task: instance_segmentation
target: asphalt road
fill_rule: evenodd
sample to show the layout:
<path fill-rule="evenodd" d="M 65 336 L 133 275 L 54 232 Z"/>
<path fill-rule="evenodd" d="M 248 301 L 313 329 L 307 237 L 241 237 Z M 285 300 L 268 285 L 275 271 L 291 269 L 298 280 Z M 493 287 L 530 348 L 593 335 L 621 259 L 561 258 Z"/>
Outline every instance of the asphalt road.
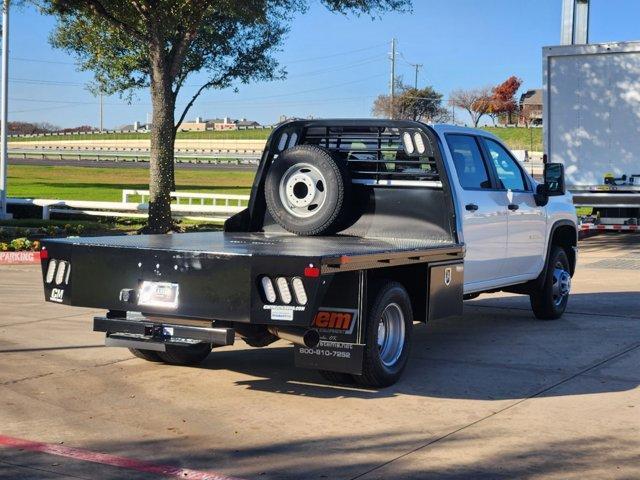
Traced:
<path fill-rule="evenodd" d="M 0 478 L 91 479 L 207 478 L 288 479 L 564 478 L 640 478 L 640 236 L 609 236 L 594 237 L 581 243 L 580 259 L 568 312 L 559 321 L 541 322 L 532 318 L 526 298 L 504 294 L 487 295 L 466 303 L 464 318 L 417 327 L 409 367 L 402 381 L 390 388 L 376 391 L 327 385 L 315 372 L 292 368 L 292 348 L 281 341 L 266 349 L 250 349 L 242 344 L 214 351 L 201 368 L 184 368 L 146 362 L 133 357 L 125 350 L 104 347 L 102 335 L 90 332 L 92 311 L 55 305 L 43 302 L 38 267 L 0 267 Z"/>

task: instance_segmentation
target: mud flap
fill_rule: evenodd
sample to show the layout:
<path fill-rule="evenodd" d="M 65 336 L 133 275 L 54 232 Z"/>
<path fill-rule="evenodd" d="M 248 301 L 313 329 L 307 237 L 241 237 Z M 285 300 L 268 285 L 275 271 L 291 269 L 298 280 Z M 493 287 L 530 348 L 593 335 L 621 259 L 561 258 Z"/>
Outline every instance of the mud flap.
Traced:
<path fill-rule="evenodd" d="M 320 344 L 314 348 L 295 346 L 295 365 L 298 367 L 346 373 L 358 375 L 362 374 L 362 366 L 364 351 L 364 324 L 361 319 L 365 316 L 366 280 L 366 274 L 362 271 L 353 271 L 334 275 L 320 307 L 314 317 L 312 327 L 317 329 L 320 334 Z"/>

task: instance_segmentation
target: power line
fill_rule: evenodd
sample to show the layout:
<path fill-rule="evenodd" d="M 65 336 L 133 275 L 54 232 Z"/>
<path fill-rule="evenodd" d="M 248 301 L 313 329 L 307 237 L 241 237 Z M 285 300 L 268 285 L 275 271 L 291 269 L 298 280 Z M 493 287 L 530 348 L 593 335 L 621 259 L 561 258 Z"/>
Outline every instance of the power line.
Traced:
<path fill-rule="evenodd" d="M 316 75 L 355 68 L 374 63 L 384 58 L 383 54 L 365 58 L 355 63 L 343 64 L 337 65 L 316 70 L 293 75 L 288 75 L 287 79 Z M 22 78 L 13 77 L 9 79 L 12 83 L 57 86 L 67 86 L 86 87 L 85 83 L 72 82 L 66 81 L 49 80 Z M 200 87 L 201 84 L 186 84 L 185 87 Z"/>
<path fill-rule="evenodd" d="M 346 55 L 353 53 L 357 53 L 382 47 L 388 44 L 385 42 L 381 43 L 362 48 L 325 55 L 313 57 L 309 57 L 302 59 L 290 61 L 282 60 L 280 61 L 284 64 L 291 64 L 307 62 L 312 61 Z"/>
<path fill-rule="evenodd" d="M 337 52 L 325 55 L 313 57 L 306 57 L 301 59 L 291 60 L 280 60 L 280 63 L 285 64 L 292 64 L 308 62 L 323 59 L 336 57 L 375 49 L 386 45 L 386 42 L 384 42 L 352 50 Z M 42 63 L 66 65 L 71 65 L 76 66 L 77 62 L 72 62 L 52 60 L 23 57 L 11 57 L 11 61 L 18 61 L 36 63 Z"/>
<path fill-rule="evenodd" d="M 40 85 L 63 86 L 79 86 L 83 87 L 86 85 L 82 83 L 63 81 L 47 80 L 10 77 L 10 82 L 14 83 L 29 84 Z"/>
<path fill-rule="evenodd" d="M 64 65 L 76 65 L 76 63 L 74 62 L 55 61 L 53 60 L 39 59 L 20 57 L 11 57 L 12 62 L 13 61 L 17 61 L 37 63 L 61 64 Z"/>
<path fill-rule="evenodd" d="M 332 89 L 348 85 L 359 83 L 386 75 L 385 72 L 377 75 L 369 76 L 350 81 L 329 85 L 322 87 L 281 94 L 277 94 L 241 99 L 224 100 L 201 102 L 198 104 L 226 104 L 231 103 L 236 104 L 240 103 L 253 102 L 265 99 L 289 97 L 309 93 Z M 17 98 L 13 97 L 13 101 L 17 101 L 37 103 L 48 103 L 74 105 L 95 105 L 96 101 L 91 102 L 87 101 L 71 101 L 51 99 Z M 118 106 L 149 106 L 151 103 L 126 103 L 104 102 L 105 105 Z"/>

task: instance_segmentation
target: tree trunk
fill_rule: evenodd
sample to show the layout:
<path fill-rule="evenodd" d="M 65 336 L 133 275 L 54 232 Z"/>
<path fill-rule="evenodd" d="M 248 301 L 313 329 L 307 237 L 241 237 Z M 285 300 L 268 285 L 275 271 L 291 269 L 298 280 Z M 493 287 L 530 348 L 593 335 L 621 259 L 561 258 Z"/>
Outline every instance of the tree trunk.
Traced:
<path fill-rule="evenodd" d="M 151 52 L 152 69 L 151 78 L 152 122 L 150 150 L 149 205 L 149 215 L 147 229 L 149 233 L 165 233 L 171 230 L 173 223 L 170 206 L 170 193 L 173 186 L 174 146 L 175 139 L 174 126 L 174 112 L 175 102 L 169 70 L 161 47 L 157 47 L 156 52 Z"/>

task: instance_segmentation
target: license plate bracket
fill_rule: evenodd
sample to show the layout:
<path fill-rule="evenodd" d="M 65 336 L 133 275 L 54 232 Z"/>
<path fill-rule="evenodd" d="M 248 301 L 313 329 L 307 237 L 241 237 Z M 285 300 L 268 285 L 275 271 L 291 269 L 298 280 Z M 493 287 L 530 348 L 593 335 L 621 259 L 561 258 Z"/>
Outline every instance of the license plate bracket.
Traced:
<path fill-rule="evenodd" d="M 138 297 L 138 305 L 145 306 L 150 306 L 160 308 L 173 309 L 177 308 L 179 300 L 179 285 L 175 283 L 165 282 L 143 281 L 139 288 Z"/>

